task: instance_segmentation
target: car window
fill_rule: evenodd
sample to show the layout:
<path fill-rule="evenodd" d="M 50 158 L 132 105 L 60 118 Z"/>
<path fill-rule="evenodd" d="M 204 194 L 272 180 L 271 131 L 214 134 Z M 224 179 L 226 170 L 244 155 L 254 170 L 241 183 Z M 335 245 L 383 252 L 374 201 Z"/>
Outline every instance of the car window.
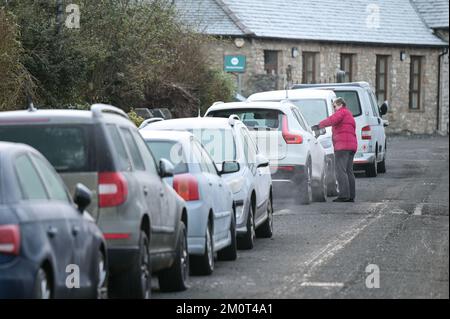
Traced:
<path fill-rule="evenodd" d="M 300 99 L 296 100 L 290 100 L 298 109 L 305 119 L 311 126 L 317 124 L 329 116 L 327 104 L 327 100 L 323 99 Z"/>
<path fill-rule="evenodd" d="M 236 148 L 234 135 L 232 129 L 208 129 L 193 129 L 189 130 L 201 143 L 205 148 L 208 152 L 215 163 L 221 163 L 224 161 L 232 161 L 236 160 Z"/>
<path fill-rule="evenodd" d="M 145 171 L 145 166 L 142 158 L 138 148 L 134 139 L 129 129 L 125 128 L 121 128 L 121 131 L 128 149 L 132 159 L 134 166 L 135 170 Z"/>
<path fill-rule="evenodd" d="M 182 174 L 188 172 L 188 166 L 186 162 L 186 159 L 181 143 L 177 143 L 176 141 L 151 141 L 147 140 L 146 142 L 155 158 L 158 163 L 162 158 L 169 160 L 174 166 L 174 174 Z"/>
<path fill-rule="evenodd" d="M 202 172 L 210 173 L 210 170 L 205 160 L 202 147 L 199 143 L 194 141 L 192 144 L 192 148 L 195 158 L 200 166 Z"/>
<path fill-rule="evenodd" d="M 148 170 L 149 171 L 153 174 L 157 174 L 157 168 L 156 170 L 157 165 L 154 158 L 153 154 L 138 132 L 137 132 L 133 130 L 132 133 L 134 137 L 140 151 L 142 157 L 145 162 L 146 165 Z M 159 164 L 159 159 L 158 162 Z"/>
<path fill-rule="evenodd" d="M 297 109 L 293 108 L 292 111 L 296 119 L 300 125 L 303 129 L 303 130 L 308 131 L 308 127 L 306 123 L 303 120 Z"/>
<path fill-rule="evenodd" d="M 35 200 L 43 200 L 48 198 L 44 185 L 35 167 L 28 156 L 24 154 L 17 157 L 14 164 L 17 176 L 23 193 L 24 199 Z"/>
<path fill-rule="evenodd" d="M 118 161 L 117 165 L 120 166 L 117 168 L 121 171 L 130 171 L 132 170 L 132 166 L 131 161 L 128 155 L 124 145 L 121 137 L 116 126 L 111 124 L 107 124 L 109 125 L 106 125 L 108 131 L 111 137 L 113 143 L 113 147 L 115 148 L 117 156 Z"/>
<path fill-rule="evenodd" d="M 70 202 L 70 200 L 64 185 L 53 169 L 39 157 L 33 155 L 32 158 L 42 177 L 46 186 L 51 200 L 57 200 L 66 202 Z"/>
<path fill-rule="evenodd" d="M 96 170 L 95 162 L 94 145 L 92 137 L 92 127 L 89 125 L 28 125 L 26 126 L 0 126 L 0 132 L 1 140 L 10 142 L 27 144 L 33 147 L 43 154 L 46 158 L 58 172 L 91 172 Z"/>
<path fill-rule="evenodd" d="M 359 96 L 357 91 L 342 91 L 340 90 L 335 92 L 337 97 L 341 97 L 342 98 L 346 101 L 347 107 L 352 113 L 354 117 L 358 116 L 362 114 L 361 106 Z"/>
<path fill-rule="evenodd" d="M 376 100 L 376 99 L 372 91 L 370 90 L 368 90 L 369 99 L 371 104 L 372 110 L 375 117 L 380 117 L 379 110 Z"/>
<path fill-rule="evenodd" d="M 241 128 L 241 132 L 243 139 L 244 155 L 246 159 L 249 164 L 255 164 L 256 160 L 256 149 L 253 144 L 253 142 L 251 138 L 245 128 Z"/>
<path fill-rule="evenodd" d="M 212 175 L 217 175 L 217 169 L 211 157 L 207 151 L 202 145 L 197 142 L 196 143 L 197 145 L 201 151 L 202 157 L 202 161 L 206 167 L 209 173 L 214 174 Z"/>
<path fill-rule="evenodd" d="M 273 130 L 281 130 L 282 114 L 279 110 L 252 108 L 254 109 L 234 109 L 213 111 L 208 114 L 209 117 L 222 117 L 227 118 L 233 114 L 237 115 L 240 119 L 248 128 L 258 130 L 256 129 Z"/>

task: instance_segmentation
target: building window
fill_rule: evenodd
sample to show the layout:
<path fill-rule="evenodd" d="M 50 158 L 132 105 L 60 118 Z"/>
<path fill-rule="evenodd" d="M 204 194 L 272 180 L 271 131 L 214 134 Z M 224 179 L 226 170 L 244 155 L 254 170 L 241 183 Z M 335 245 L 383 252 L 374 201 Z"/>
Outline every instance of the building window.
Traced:
<path fill-rule="evenodd" d="M 316 81 L 317 67 L 317 53 L 313 52 L 303 52 L 303 72 L 302 83 L 306 84 L 317 83 Z"/>
<path fill-rule="evenodd" d="M 266 50 L 264 52 L 264 67 L 266 74 L 274 75 L 278 74 L 278 51 Z"/>
<path fill-rule="evenodd" d="M 388 80 L 389 70 L 389 56 L 383 55 L 378 55 L 376 63 L 376 92 L 377 100 L 381 103 L 387 100 L 388 88 L 388 84 L 389 78 Z"/>
<path fill-rule="evenodd" d="M 410 109 L 417 110 L 421 109 L 421 100 L 422 64 L 422 57 L 418 56 L 411 56 L 410 71 L 410 91 L 409 98 L 410 100 L 409 105 Z"/>
<path fill-rule="evenodd" d="M 344 82 L 352 82 L 353 80 L 353 54 L 341 54 L 341 70 L 344 71 L 345 71 Z"/>

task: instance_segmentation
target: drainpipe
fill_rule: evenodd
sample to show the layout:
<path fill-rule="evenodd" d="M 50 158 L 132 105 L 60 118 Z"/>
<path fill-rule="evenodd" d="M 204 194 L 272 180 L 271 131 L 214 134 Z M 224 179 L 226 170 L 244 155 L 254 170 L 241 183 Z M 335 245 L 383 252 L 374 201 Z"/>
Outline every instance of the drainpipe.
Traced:
<path fill-rule="evenodd" d="M 438 134 L 440 127 L 440 110 L 441 104 L 440 106 L 441 90 L 441 63 L 442 57 L 448 53 L 449 51 L 448 47 L 447 49 L 446 47 L 445 50 L 439 54 L 438 59 L 438 81 L 437 100 L 437 116 L 436 131 Z"/>

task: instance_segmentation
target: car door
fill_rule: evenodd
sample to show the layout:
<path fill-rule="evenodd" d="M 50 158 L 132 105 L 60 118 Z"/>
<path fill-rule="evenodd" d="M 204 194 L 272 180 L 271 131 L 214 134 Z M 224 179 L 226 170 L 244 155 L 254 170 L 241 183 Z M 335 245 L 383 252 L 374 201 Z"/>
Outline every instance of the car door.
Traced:
<path fill-rule="evenodd" d="M 49 195 L 50 200 L 55 202 L 66 215 L 72 237 L 73 237 L 74 248 L 73 252 L 74 256 L 74 264 L 78 266 L 80 276 L 79 278 L 80 288 L 72 290 L 74 297 L 81 297 L 89 294 L 89 291 L 95 279 L 90 277 L 93 272 L 92 265 L 96 264 L 93 259 L 96 255 L 98 247 L 95 246 L 94 238 L 90 232 L 89 226 L 83 217 L 83 213 L 80 213 L 75 207 L 62 181 L 52 167 L 41 158 L 34 155 L 32 157 L 34 163 L 43 179 L 46 188 Z"/>
<path fill-rule="evenodd" d="M 70 290 L 65 286 L 67 274 L 66 270 L 69 265 L 77 265 L 78 259 L 75 252 L 75 244 L 68 220 L 67 211 L 67 204 L 50 200 L 49 193 L 44 183 L 44 178 L 38 170 L 33 161 L 29 153 L 22 153 L 17 156 L 14 161 L 14 167 L 23 196 L 24 202 L 29 203 L 33 213 L 33 217 L 35 225 L 43 230 L 42 236 L 47 238 L 49 246 L 51 263 L 54 268 L 53 271 L 54 278 L 55 296 L 62 298 L 74 297 L 76 294 L 75 290 Z"/>
<path fill-rule="evenodd" d="M 159 205 L 160 209 L 159 214 L 159 221 L 158 230 L 160 234 L 160 245 L 159 250 L 162 251 L 174 250 L 176 243 L 176 230 L 178 226 L 180 212 L 177 211 L 177 204 L 174 197 L 175 193 L 172 188 L 172 186 L 167 184 L 159 175 L 158 170 L 159 163 L 156 163 L 154 158 L 149 148 L 138 132 L 133 130 L 132 133 L 137 146 L 142 157 L 146 165 L 147 174 L 152 176 L 152 184 L 149 188 L 155 189 L 156 193 L 150 193 L 155 195 L 159 200 Z"/>
<path fill-rule="evenodd" d="M 379 111 L 379 109 L 375 95 L 371 89 L 367 89 L 368 94 L 372 109 L 373 114 L 375 119 L 374 118 L 374 123 L 372 129 L 374 138 L 378 145 L 378 154 L 379 156 L 378 161 L 382 160 L 385 150 L 385 131 L 383 121 Z"/>

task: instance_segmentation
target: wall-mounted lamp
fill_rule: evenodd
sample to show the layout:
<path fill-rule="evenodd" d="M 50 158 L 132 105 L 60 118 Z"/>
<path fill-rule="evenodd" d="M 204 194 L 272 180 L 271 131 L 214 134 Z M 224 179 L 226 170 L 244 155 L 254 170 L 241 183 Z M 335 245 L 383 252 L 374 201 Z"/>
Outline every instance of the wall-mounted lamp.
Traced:
<path fill-rule="evenodd" d="M 405 61 L 407 56 L 405 52 L 403 51 L 401 51 L 400 54 L 400 59 L 401 61 Z"/>
<path fill-rule="evenodd" d="M 238 48 L 242 48 L 245 44 L 245 40 L 242 38 L 236 38 L 234 41 L 235 46 Z"/>
<path fill-rule="evenodd" d="M 291 50 L 291 54 L 292 58 L 297 58 L 299 55 L 299 51 L 297 47 L 293 47 Z"/>

